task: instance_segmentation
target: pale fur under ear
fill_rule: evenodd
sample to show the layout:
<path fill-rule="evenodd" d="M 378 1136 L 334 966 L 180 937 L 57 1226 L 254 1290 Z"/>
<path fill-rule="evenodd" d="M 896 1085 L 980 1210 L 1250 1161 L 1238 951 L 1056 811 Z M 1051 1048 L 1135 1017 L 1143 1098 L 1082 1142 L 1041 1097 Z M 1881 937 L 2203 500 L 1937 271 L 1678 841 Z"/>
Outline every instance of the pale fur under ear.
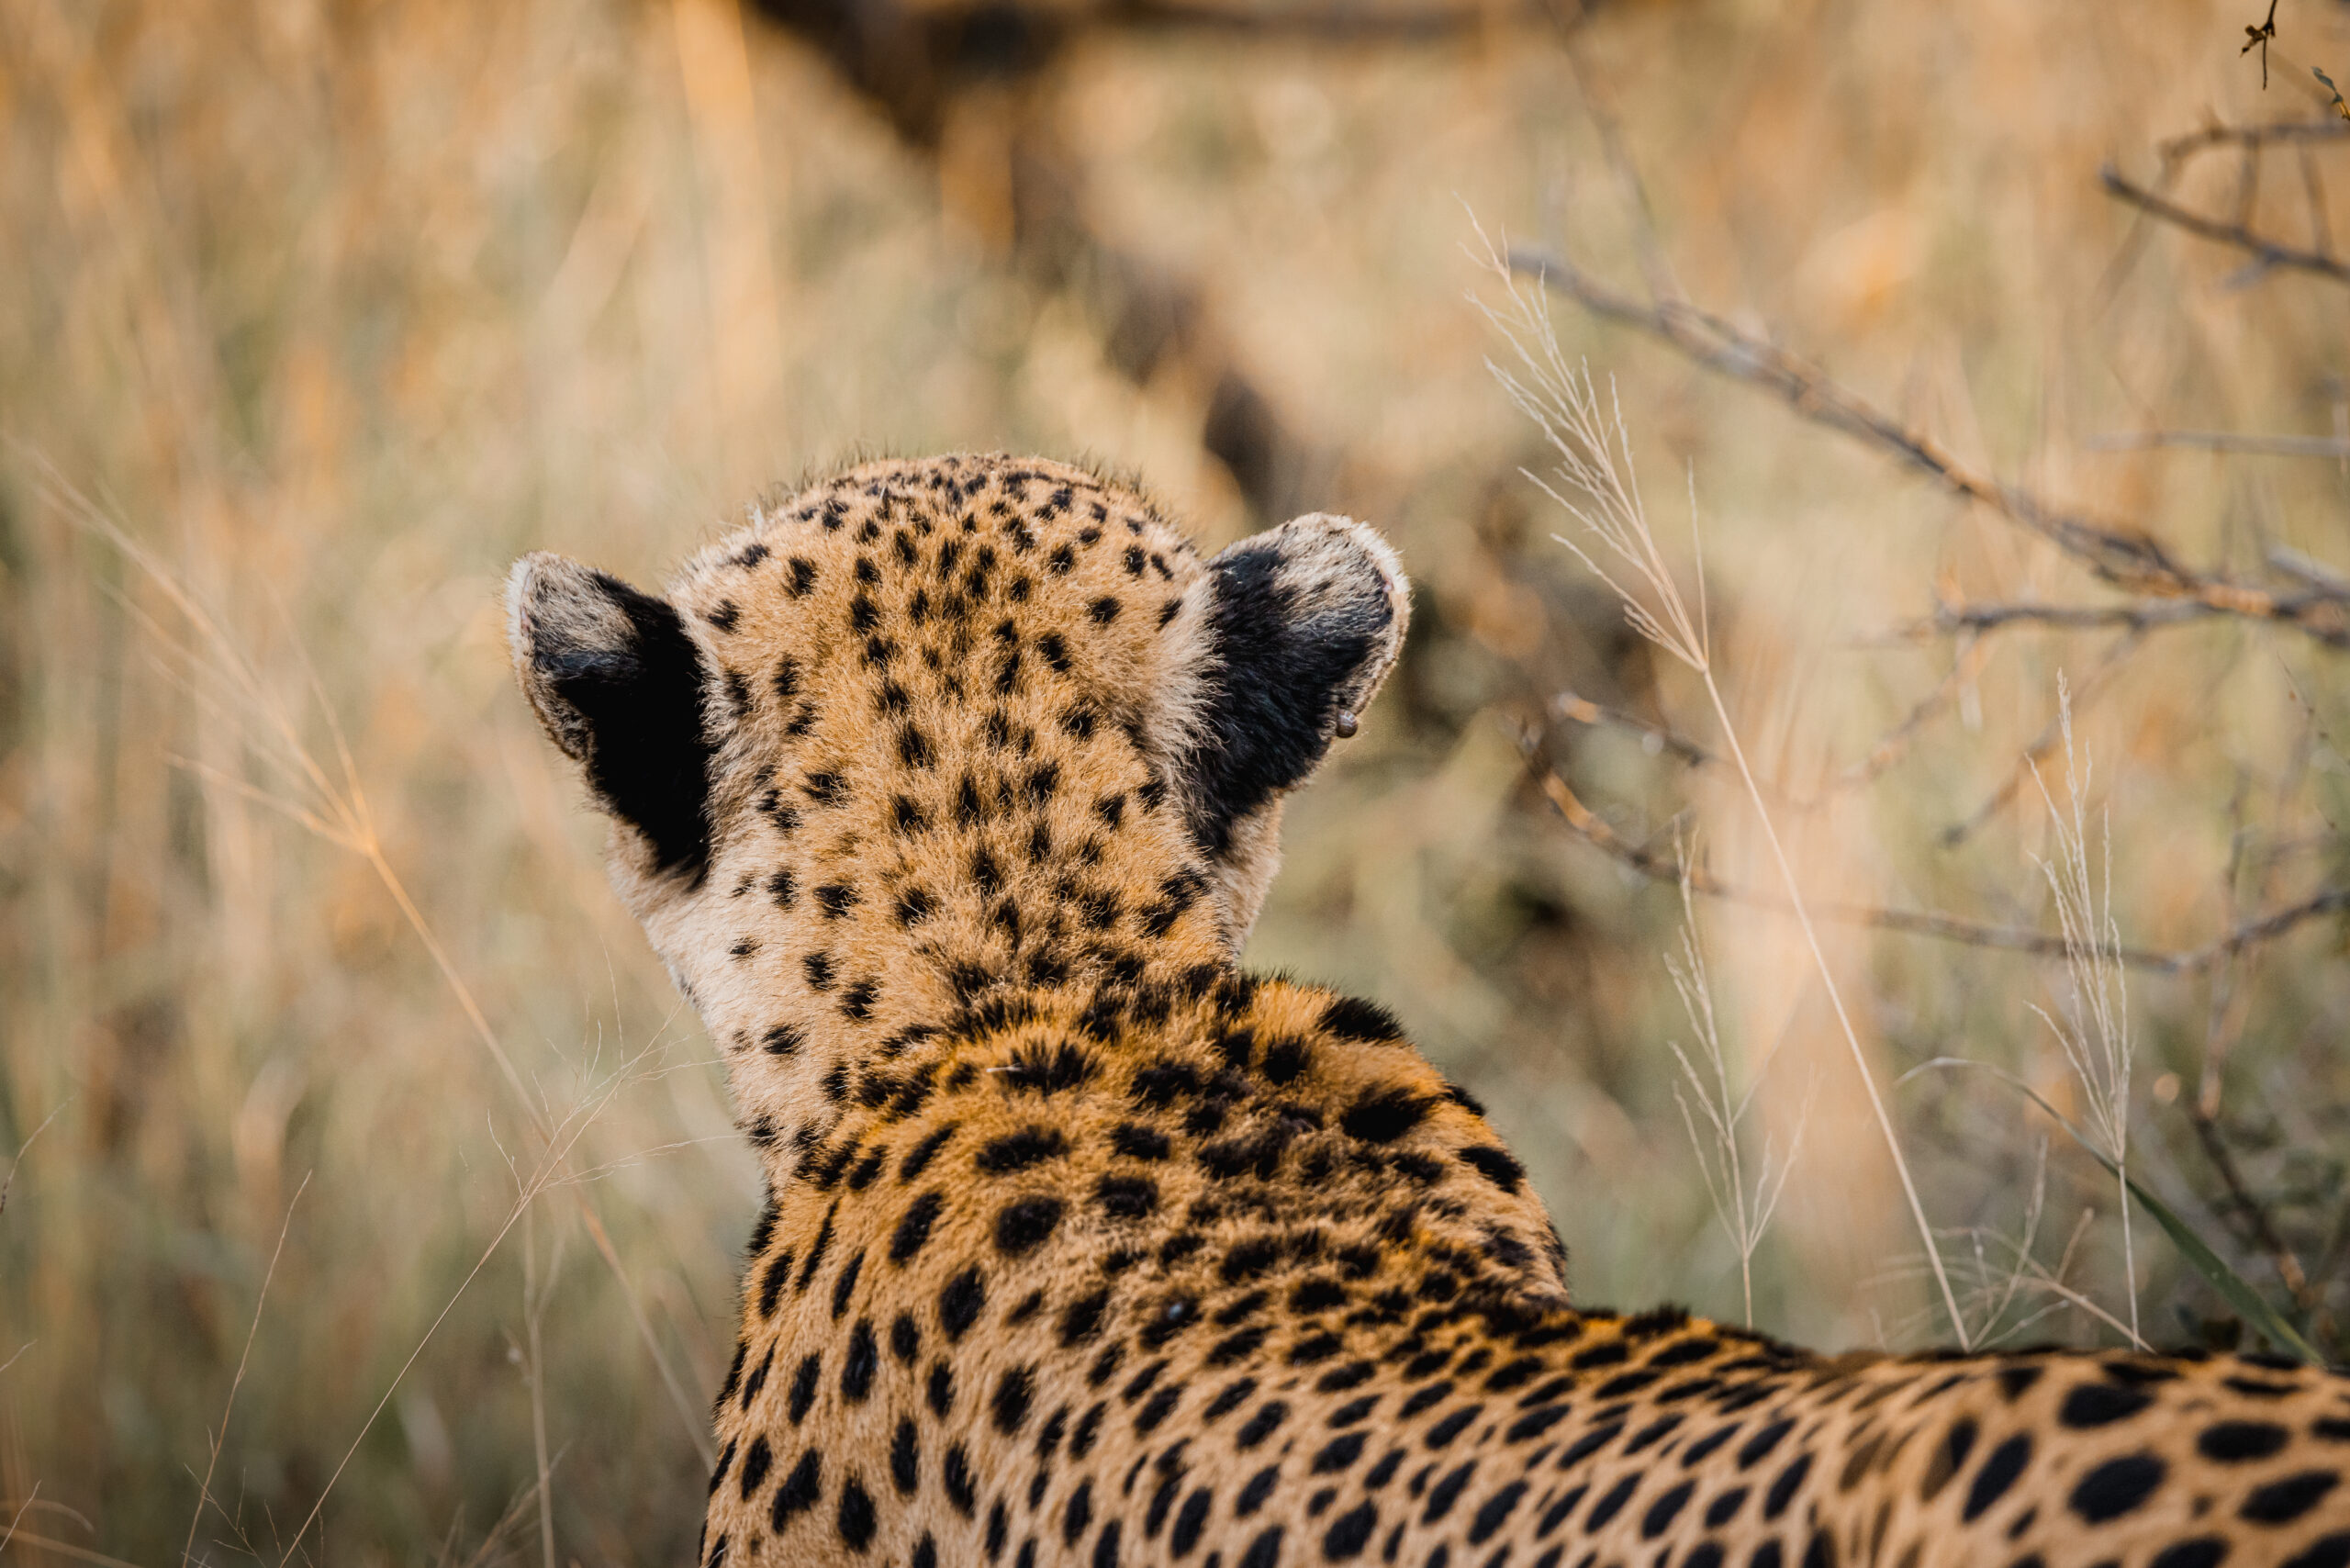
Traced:
<path fill-rule="evenodd" d="M 554 554 L 536 553 L 519 561 L 509 575 L 507 595 L 509 647 L 520 686 L 552 739 L 579 764 L 599 806 L 643 836 L 655 871 L 699 878 L 709 857 L 708 796 L 711 747 L 704 724 L 705 680 L 700 657 L 676 608 L 605 573 Z"/>
<path fill-rule="evenodd" d="M 1181 737 L 1166 753 L 1191 833 L 1211 860 L 1235 947 L 1244 942 L 1279 863 L 1278 829 L 1282 798 L 1318 769 L 1333 739 L 1348 734 L 1394 664 L 1409 622 L 1409 589 L 1395 553 L 1375 531 L 1350 519 L 1317 512 L 1237 543 L 1210 561 L 1207 577 L 1168 631 L 1183 634 L 1192 682 L 1168 691 L 1181 704 Z"/>

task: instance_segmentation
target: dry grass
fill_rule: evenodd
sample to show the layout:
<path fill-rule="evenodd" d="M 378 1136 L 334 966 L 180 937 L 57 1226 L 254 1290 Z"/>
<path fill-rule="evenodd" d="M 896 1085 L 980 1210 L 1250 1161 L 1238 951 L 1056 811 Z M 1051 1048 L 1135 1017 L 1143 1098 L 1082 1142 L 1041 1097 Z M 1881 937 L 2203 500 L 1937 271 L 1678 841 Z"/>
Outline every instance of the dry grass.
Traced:
<path fill-rule="evenodd" d="M 1496 1114 L 1553 1204 L 1587 1300 L 1679 1300 L 1812 1340 L 2228 1336 L 2232 1313 L 2143 1217 L 2125 1235 L 2116 1178 L 1991 1075 L 1913 1070 L 1960 1055 L 2022 1081 L 2181 1215 L 2329 1352 L 2350 1347 L 2350 987 L 2339 923 L 2350 775 L 2340 602 L 2350 566 L 2350 292 L 2333 277 L 2350 140 L 2271 136 L 2199 130 L 2330 114 L 2309 69 L 2350 70 L 2350 22 L 2286 0 L 2265 95 L 2225 17 L 2181 2 L 2073 38 L 2017 0 L 1971 7 L 1609 6 L 1568 36 L 1530 19 L 1413 44 L 1211 32 L 1082 37 L 1032 84 L 1081 158 L 1094 230 L 1188 283 L 1287 422 L 1339 460 L 1323 498 L 1392 531 L 1423 607 L 1400 679 L 1289 824 L 1289 860 L 1250 956 L 1379 994 Z M 652 579 L 758 486 L 868 444 L 1084 452 L 1138 467 L 1214 542 L 1251 525 L 1200 432 L 1214 393 L 1180 357 L 1135 382 L 1082 307 L 1005 263 L 1002 101 L 958 102 L 935 158 L 899 141 L 819 60 L 722 0 L 319 8 L 21 3 L 0 18 L 0 1559 L 635 1563 L 688 1551 L 755 1183 L 711 1054 L 600 881 L 598 830 L 509 687 L 494 588 L 512 554 L 544 545 Z M 1920 482 L 1796 406 L 1553 299 L 1562 364 L 1590 364 L 1651 473 L 1695 476 L 1704 560 L 1662 529 L 1656 580 L 1681 585 L 1703 669 L 1657 655 L 1552 534 L 1540 439 L 1489 381 L 1462 207 L 1623 286 L 1707 304 L 1733 340 L 1783 345 L 1965 467 L 2158 541 L 2193 583 L 2106 544 L 2102 577 L 2055 532 Z M 1686 950 L 1676 846 L 1702 842 Z M 2209 218 L 2200 238 L 2099 179 Z M 1556 776 L 1530 779 L 1513 738 L 1528 729 Z"/>

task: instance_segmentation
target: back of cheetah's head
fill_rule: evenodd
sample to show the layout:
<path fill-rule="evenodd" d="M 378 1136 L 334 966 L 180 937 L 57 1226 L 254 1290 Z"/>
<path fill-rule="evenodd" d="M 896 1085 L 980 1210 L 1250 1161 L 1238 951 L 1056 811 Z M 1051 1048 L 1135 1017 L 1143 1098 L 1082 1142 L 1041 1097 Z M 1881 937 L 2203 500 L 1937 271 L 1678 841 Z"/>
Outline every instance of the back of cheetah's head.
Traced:
<path fill-rule="evenodd" d="M 1304 516 L 1207 557 L 1134 489 L 1046 460 L 953 456 L 860 466 L 753 510 L 747 524 L 688 561 L 661 599 L 556 554 L 526 557 L 509 582 L 509 636 L 524 691 L 611 822 L 614 881 L 730 1058 L 744 1119 L 764 1144 L 821 1137 L 856 1074 L 1008 988 L 1145 983 L 1233 958 L 1274 872 L 1282 797 L 1307 778 L 1385 677 L 1406 629 L 1407 588 L 1391 549 L 1367 526 L 1327 515 Z"/>

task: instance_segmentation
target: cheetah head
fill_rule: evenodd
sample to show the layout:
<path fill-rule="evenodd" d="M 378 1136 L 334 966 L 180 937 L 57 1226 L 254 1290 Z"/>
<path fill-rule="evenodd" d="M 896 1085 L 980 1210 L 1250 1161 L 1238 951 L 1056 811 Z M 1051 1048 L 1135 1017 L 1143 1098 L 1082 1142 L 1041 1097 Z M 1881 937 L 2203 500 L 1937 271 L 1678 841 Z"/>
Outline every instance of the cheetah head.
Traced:
<path fill-rule="evenodd" d="M 1276 867 L 1282 798 L 1307 779 L 1371 699 L 1396 657 L 1407 623 L 1408 590 L 1393 551 L 1366 525 L 1325 514 L 1304 516 L 1207 557 L 1134 488 L 1047 461 L 966 456 L 867 465 L 750 510 L 747 524 L 690 559 L 659 598 L 560 555 L 532 554 L 512 569 L 508 594 L 511 649 L 524 694 L 610 821 L 614 883 L 714 1036 L 740 1057 L 826 1064 L 917 1037 L 1001 987 L 1121 984 L 1231 959 L 1245 940 Z M 783 1115 L 804 1097 L 778 1088 Z"/>

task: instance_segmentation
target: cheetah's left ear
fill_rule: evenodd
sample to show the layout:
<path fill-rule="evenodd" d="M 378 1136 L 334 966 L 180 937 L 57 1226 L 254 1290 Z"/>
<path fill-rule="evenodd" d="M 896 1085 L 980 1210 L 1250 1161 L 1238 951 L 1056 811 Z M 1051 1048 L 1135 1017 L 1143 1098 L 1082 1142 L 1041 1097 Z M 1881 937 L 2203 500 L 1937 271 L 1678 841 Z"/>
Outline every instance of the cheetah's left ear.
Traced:
<path fill-rule="evenodd" d="M 1348 734 L 1396 660 L 1409 620 L 1409 588 L 1394 552 L 1374 530 L 1348 518 L 1312 513 L 1238 542 L 1209 561 L 1208 601 L 1200 624 L 1211 680 L 1192 726 L 1195 740 L 1177 769 L 1192 835 L 1217 867 L 1237 941 L 1252 923 L 1278 860 L 1277 834 L 1281 799 L 1318 769 L 1333 739 Z"/>
<path fill-rule="evenodd" d="M 602 572 L 554 554 L 535 553 L 516 563 L 508 584 L 509 641 L 520 683 L 550 737 L 580 766 L 598 804 L 648 853 L 653 871 L 699 881 L 709 857 L 708 775 L 711 749 L 705 730 L 706 675 L 699 655 L 674 605 Z"/>

